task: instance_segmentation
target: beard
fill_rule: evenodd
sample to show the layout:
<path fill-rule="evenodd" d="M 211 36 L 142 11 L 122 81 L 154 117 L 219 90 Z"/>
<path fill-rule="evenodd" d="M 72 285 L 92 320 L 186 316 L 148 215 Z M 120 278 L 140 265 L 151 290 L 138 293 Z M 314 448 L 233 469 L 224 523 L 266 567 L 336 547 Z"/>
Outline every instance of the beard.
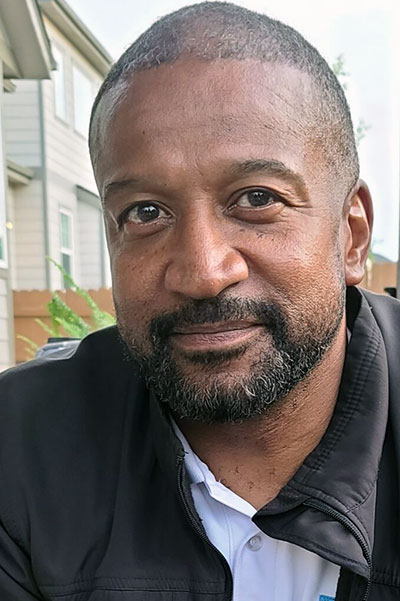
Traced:
<path fill-rule="evenodd" d="M 131 325 L 133 312 L 127 307 L 120 308 L 116 302 L 117 321 L 120 334 L 132 357 L 139 366 L 146 383 L 160 401 L 168 404 L 176 418 L 186 418 L 207 423 L 240 423 L 265 414 L 282 400 L 315 369 L 335 339 L 343 317 L 345 300 L 344 285 L 340 295 L 323 300 L 314 313 L 310 306 L 306 314 L 292 311 L 295 317 L 289 318 L 289 313 L 276 303 L 236 298 L 218 297 L 192 301 L 181 309 L 155 317 L 148 325 L 146 335 L 140 338 Z M 228 350 L 177 353 L 171 343 L 171 337 L 176 329 L 195 325 L 240 320 L 257 322 L 263 326 L 258 345 L 245 344 Z M 245 354 L 249 355 L 245 372 L 234 365 L 236 361 L 245 361 Z M 145 351 L 150 345 L 151 351 Z"/>

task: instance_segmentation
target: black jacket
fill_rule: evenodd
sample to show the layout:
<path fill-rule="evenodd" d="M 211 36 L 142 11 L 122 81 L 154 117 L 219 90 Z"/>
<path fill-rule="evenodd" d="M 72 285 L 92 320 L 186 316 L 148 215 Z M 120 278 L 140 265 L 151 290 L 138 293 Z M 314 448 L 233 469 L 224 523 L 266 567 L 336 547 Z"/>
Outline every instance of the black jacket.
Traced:
<path fill-rule="evenodd" d="M 124 348 L 114 327 L 88 336 L 70 358 L 34 361 L 4 373 L 0 379 L 0 601 L 31 601 L 38 598 L 59 601 L 218 601 L 231 599 L 232 581 L 228 565 L 220 553 L 209 542 L 194 507 L 185 470 L 182 449 L 158 403 L 152 399 L 130 361 L 124 358 Z M 348 321 L 352 332 L 335 413 L 323 439 L 279 495 L 253 517 L 256 523 L 267 535 L 298 544 L 342 566 L 336 601 L 392 601 L 400 599 L 400 532 L 399 493 L 400 439 L 400 302 L 350 288 L 348 302 Z"/>

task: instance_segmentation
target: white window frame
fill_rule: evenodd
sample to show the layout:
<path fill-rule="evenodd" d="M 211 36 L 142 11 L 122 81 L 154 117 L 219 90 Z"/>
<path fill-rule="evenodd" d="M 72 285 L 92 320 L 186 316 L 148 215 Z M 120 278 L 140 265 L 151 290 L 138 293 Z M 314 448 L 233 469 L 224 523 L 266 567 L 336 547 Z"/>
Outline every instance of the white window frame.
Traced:
<path fill-rule="evenodd" d="M 62 75 L 63 90 L 64 114 L 60 114 L 57 110 L 56 85 L 55 74 L 52 79 L 53 87 L 54 112 L 55 116 L 59 119 L 66 124 L 68 123 L 68 117 L 67 94 L 67 86 L 66 69 L 67 67 L 66 54 L 63 48 L 62 48 L 57 44 L 53 44 L 53 54 L 59 53 L 61 60 L 62 69 L 58 72 Z M 57 63 L 58 68 L 59 64 L 56 57 L 54 57 Z M 56 72 L 59 70 L 57 68 Z"/>
<path fill-rule="evenodd" d="M 72 80 L 72 92 L 73 104 L 72 119 L 74 131 L 79 135 L 87 139 L 88 137 L 89 121 L 90 115 L 89 113 L 86 131 L 84 132 L 77 128 L 76 119 L 76 112 L 77 106 L 75 92 L 75 77 L 74 73 L 77 71 L 89 82 L 92 96 L 91 105 L 92 105 L 96 94 L 96 90 L 95 83 L 93 78 L 85 67 L 75 61 L 72 61 L 71 82 Z"/>
<path fill-rule="evenodd" d="M 70 263 L 71 271 L 69 275 L 74 278 L 74 270 L 74 225 L 73 212 L 70 210 L 60 206 L 59 211 L 59 220 L 60 242 L 59 246 L 60 250 L 60 264 L 63 265 L 62 256 L 66 255 L 70 257 Z M 62 219 L 61 215 L 65 216 L 69 219 L 70 227 L 70 248 L 66 247 L 62 245 L 62 228 L 61 223 Z M 64 277 L 61 273 L 61 283 L 63 289 L 64 287 Z"/>

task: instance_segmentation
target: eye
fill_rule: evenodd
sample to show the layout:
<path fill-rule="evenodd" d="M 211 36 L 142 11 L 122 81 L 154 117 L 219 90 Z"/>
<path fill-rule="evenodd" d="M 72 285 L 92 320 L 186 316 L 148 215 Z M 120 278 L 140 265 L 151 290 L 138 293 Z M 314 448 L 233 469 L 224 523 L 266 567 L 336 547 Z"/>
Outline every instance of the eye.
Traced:
<path fill-rule="evenodd" d="M 150 202 L 142 202 L 135 205 L 128 207 L 121 215 L 119 219 L 120 226 L 126 223 L 141 224 L 145 224 L 154 222 L 161 218 L 170 217 L 162 208 L 155 204 Z"/>
<path fill-rule="evenodd" d="M 266 189 L 260 189 L 256 190 L 251 190 L 247 191 L 240 195 L 240 196 L 235 204 L 239 207 L 244 208 L 252 208 L 263 207 L 268 206 L 280 200 L 278 195 Z"/>

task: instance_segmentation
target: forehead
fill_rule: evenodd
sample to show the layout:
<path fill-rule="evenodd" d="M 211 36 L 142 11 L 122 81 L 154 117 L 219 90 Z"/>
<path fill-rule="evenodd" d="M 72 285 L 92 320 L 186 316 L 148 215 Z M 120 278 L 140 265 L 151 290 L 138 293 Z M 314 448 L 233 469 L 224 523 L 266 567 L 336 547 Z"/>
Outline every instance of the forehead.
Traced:
<path fill-rule="evenodd" d="M 307 169 L 304 163 L 305 147 L 310 146 L 309 126 L 304 116 L 308 111 L 314 90 L 309 76 L 285 65 L 262 63 L 251 60 L 242 61 L 224 60 L 212 62 L 191 61 L 182 59 L 172 64 L 134 73 L 127 83 L 120 100 L 113 107 L 110 100 L 105 99 L 105 108 L 100 107 L 99 120 L 108 108 L 109 120 L 101 143 L 99 167 L 96 174 L 101 180 L 106 173 L 123 176 L 126 169 L 157 165 L 160 170 L 174 162 L 198 166 L 209 161 L 247 159 L 263 157 L 283 162 L 296 171 Z"/>

